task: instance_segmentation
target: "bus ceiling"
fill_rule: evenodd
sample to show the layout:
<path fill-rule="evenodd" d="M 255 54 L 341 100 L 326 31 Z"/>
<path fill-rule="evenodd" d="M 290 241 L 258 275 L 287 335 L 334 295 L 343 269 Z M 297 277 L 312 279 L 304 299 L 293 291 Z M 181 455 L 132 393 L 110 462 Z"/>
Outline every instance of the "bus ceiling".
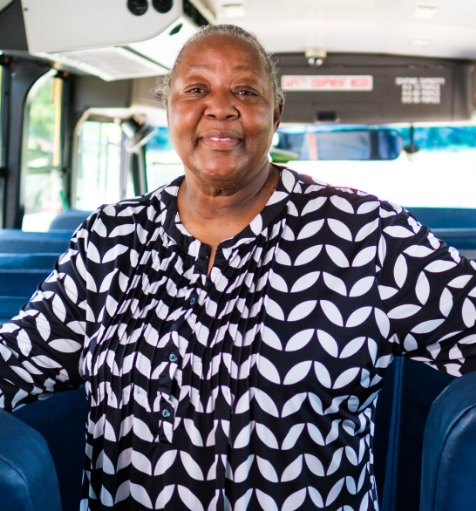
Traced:
<path fill-rule="evenodd" d="M 462 5 L 469 7 L 470 0 L 458 0 L 459 9 L 449 14 L 436 5 L 403 8 L 400 3 L 384 0 L 378 8 L 371 2 L 345 2 L 346 9 L 341 9 L 343 1 L 314 0 L 320 15 L 304 0 L 277 4 L 270 0 L 255 2 L 233 2 L 234 8 L 220 0 L 174 0 L 163 13 L 156 9 L 160 2 L 118 2 L 114 0 L 51 0 L 41 3 L 31 0 L 0 0 L 0 50 L 8 55 L 35 58 L 56 68 L 70 71 L 75 77 L 73 100 L 76 120 L 89 108 L 130 108 L 122 117 L 127 119 L 142 107 L 151 124 L 163 123 L 163 118 L 151 112 L 161 106 L 151 93 L 155 76 L 169 72 L 180 46 L 200 25 L 219 22 L 234 22 L 255 32 L 277 56 L 281 82 L 287 94 L 283 122 L 372 124 L 393 122 L 446 121 L 471 119 L 474 107 L 475 82 L 473 78 L 476 43 L 463 45 L 461 38 L 450 48 L 439 41 L 426 45 L 403 41 L 400 29 L 410 22 L 422 40 L 436 29 L 453 36 L 466 20 L 459 15 Z M 105 24 L 101 21 L 112 15 L 116 22 Z M 276 29 L 280 22 L 285 24 L 282 31 Z M 379 54 L 372 54 L 371 49 L 378 49 Z"/>
<path fill-rule="evenodd" d="M 295 134 L 282 132 L 280 145 L 274 148 L 273 158 L 289 158 L 299 150 L 324 158 L 330 147 L 347 146 L 362 159 L 394 159 L 401 151 L 401 134 L 378 130 L 375 125 L 393 123 L 454 121 L 471 119 L 475 108 L 476 12 L 473 0 L 456 0 L 450 4 L 437 0 L 429 4 L 418 2 L 330 0 L 248 0 L 176 0 L 165 2 L 146 0 L 47 0 L 0 0 L 0 69 L 2 73 L 0 148 L 0 226 L 20 227 L 25 204 L 22 194 L 27 178 L 36 179 L 43 169 L 39 157 L 30 166 L 24 152 L 29 136 L 22 125 L 28 122 L 29 95 L 44 77 L 62 81 L 61 87 L 47 85 L 56 91 L 56 103 L 48 106 L 56 116 L 52 135 L 56 154 L 54 173 L 63 184 L 66 199 L 71 205 L 83 204 L 76 197 L 88 197 L 89 174 L 82 175 L 84 190 L 79 194 L 78 140 L 99 133 L 97 152 L 81 153 L 84 162 L 95 161 L 106 176 L 107 166 L 101 167 L 103 154 L 118 162 L 121 197 L 132 188 L 137 194 L 158 183 L 146 167 L 152 167 L 153 149 L 148 155 L 145 146 L 153 132 L 150 127 L 166 126 L 165 111 L 152 92 L 156 76 L 169 72 L 178 51 L 186 39 L 206 23 L 235 23 L 255 33 L 277 59 L 280 81 L 287 95 L 282 127 L 300 122 L 320 129 L 322 125 L 361 126 L 355 133 L 315 133 L 306 128 L 305 145 Z M 167 165 L 160 163 L 160 172 L 176 172 L 177 163 L 171 155 Z M 126 178 L 129 162 L 132 167 L 132 186 Z M 101 183 L 106 191 L 113 188 L 109 181 Z M 373 125 L 368 131 L 362 125 Z"/>

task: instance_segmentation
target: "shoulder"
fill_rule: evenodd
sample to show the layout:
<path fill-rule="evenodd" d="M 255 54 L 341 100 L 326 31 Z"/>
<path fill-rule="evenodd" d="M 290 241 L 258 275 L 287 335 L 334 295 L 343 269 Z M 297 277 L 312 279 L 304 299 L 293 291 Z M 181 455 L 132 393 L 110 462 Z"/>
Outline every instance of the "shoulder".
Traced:
<path fill-rule="evenodd" d="M 309 210 L 309 204 L 322 205 L 326 204 L 326 211 L 335 210 L 336 214 L 344 213 L 359 216 L 374 212 L 374 214 L 385 216 L 390 215 L 395 215 L 402 212 L 403 208 L 388 201 L 379 199 L 377 196 L 358 189 L 344 186 L 335 186 L 311 176 L 300 174 L 287 168 L 283 170 L 283 179 L 290 179 L 289 174 L 296 181 L 289 199 L 294 202 L 297 207 L 301 206 L 303 211 Z M 287 173 L 289 177 L 285 177 Z"/>
<path fill-rule="evenodd" d="M 88 252 L 96 249 L 101 253 L 114 249 L 119 245 L 124 248 L 124 252 L 137 251 L 161 230 L 164 224 L 166 213 L 170 210 L 178 189 L 177 180 L 168 185 L 164 186 L 146 194 L 114 203 L 102 205 L 87 218 L 74 234 L 71 241 L 78 247 Z"/>
<path fill-rule="evenodd" d="M 353 188 L 342 186 L 333 186 L 310 176 L 298 174 L 286 168 L 283 172 L 288 172 L 296 182 L 288 201 L 288 215 L 295 218 L 291 221 L 300 223 L 319 222 L 326 223 L 331 231 L 346 232 L 346 239 L 357 241 L 361 241 L 373 233 L 373 241 L 377 242 L 375 236 L 383 234 L 393 237 L 411 238 L 416 233 L 428 231 L 401 206 L 390 201 L 383 200 L 372 194 Z M 292 179 L 288 174 L 287 180 Z M 434 239 L 430 232 L 429 236 Z"/>
<path fill-rule="evenodd" d="M 144 227 L 151 222 L 155 224 L 160 223 L 161 214 L 166 210 L 170 202 L 175 200 L 180 182 L 180 179 L 140 196 L 122 200 L 115 203 L 104 204 L 97 208 L 88 218 L 80 228 L 84 228 L 90 231 L 94 231 L 98 223 L 103 224 L 109 228 L 113 228 L 129 224 L 139 224 Z"/>

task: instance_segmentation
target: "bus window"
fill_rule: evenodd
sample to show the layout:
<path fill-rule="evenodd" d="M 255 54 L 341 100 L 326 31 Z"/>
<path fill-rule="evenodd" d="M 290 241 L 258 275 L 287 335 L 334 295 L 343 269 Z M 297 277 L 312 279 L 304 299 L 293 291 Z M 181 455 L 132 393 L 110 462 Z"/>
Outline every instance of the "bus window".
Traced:
<path fill-rule="evenodd" d="M 172 147 L 168 133 L 168 129 L 165 127 L 156 128 L 154 135 L 148 141 L 146 145 L 146 159 L 147 181 L 149 191 L 153 190 L 170 182 L 177 177 L 184 173 L 182 163 L 177 154 Z"/>
<path fill-rule="evenodd" d="M 61 100 L 63 83 L 62 79 L 54 77 L 56 72 L 52 71 L 40 78 L 32 88 L 28 95 L 27 102 L 25 130 L 25 136 L 23 144 L 22 187 L 24 210 L 22 229 L 28 231 L 47 231 L 50 223 L 58 214 L 62 210 L 67 208 L 63 179 L 60 166 L 61 158 Z"/>
<path fill-rule="evenodd" d="M 79 134 L 77 171 L 75 182 L 74 207 L 78 209 L 93 210 L 102 204 L 114 202 L 133 194 L 131 185 L 127 178 L 128 168 L 122 170 L 124 166 L 122 162 L 125 155 L 121 155 L 124 145 L 124 140 L 120 125 L 110 121 L 103 121 L 87 120 L 82 126 Z"/>
<path fill-rule="evenodd" d="M 411 131 L 409 124 L 378 126 L 379 131 L 388 130 L 399 135 L 404 149 L 397 158 L 376 160 L 327 159 L 320 159 L 318 151 L 312 160 L 308 154 L 299 153 L 299 146 L 291 147 L 291 143 L 294 139 L 299 142 L 296 132 L 307 133 L 308 127 L 302 125 L 286 126 L 279 129 L 280 140 L 277 147 L 284 146 L 288 155 L 288 166 L 304 174 L 308 174 L 332 185 L 356 188 L 376 195 L 381 199 L 389 200 L 408 207 L 471 208 L 475 207 L 473 188 L 472 184 L 476 182 L 474 170 L 476 163 L 476 127 L 472 122 L 460 123 L 431 124 L 423 123 L 414 125 L 412 139 L 410 135 Z M 312 131 L 320 129 L 312 126 Z M 342 126 L 335 129 L 342 130 Z"/>

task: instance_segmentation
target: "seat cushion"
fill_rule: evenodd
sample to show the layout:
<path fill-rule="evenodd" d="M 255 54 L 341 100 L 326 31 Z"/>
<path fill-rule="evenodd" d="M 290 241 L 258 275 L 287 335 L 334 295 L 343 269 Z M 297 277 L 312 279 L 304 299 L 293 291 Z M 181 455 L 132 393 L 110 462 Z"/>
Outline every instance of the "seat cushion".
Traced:
<path fill-rule="evenodd" d="M 440 395 L 433 404 L 426 424 L 423 451 L 421 496 L 420 511 L 445 511 L 449 510 L 468 511 L 475 509 L 476 497 L 476 442 L 476 373 L 471 373 L 451 383 Z"/>
<path fill-rule="evenodd" d="M 1 409 L 0 412 L 0 509 L 20 511 L 61 511 L 61 506 L 56 471 L 44 438 L 37 432 L 22 422 Z"/>

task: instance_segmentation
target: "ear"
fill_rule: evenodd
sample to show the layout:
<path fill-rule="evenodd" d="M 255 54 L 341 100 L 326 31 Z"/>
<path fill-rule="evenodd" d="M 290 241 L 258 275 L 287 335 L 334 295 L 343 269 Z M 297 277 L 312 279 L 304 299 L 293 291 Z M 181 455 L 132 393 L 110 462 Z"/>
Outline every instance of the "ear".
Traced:
<path fill-rule="evenodd" d="M 280 101 L 274 108 L 273 119 L 274 130 L 275 132 L 278 128 L 280 124 L 282 114 L 284 106 L 284 101 Z"/>

